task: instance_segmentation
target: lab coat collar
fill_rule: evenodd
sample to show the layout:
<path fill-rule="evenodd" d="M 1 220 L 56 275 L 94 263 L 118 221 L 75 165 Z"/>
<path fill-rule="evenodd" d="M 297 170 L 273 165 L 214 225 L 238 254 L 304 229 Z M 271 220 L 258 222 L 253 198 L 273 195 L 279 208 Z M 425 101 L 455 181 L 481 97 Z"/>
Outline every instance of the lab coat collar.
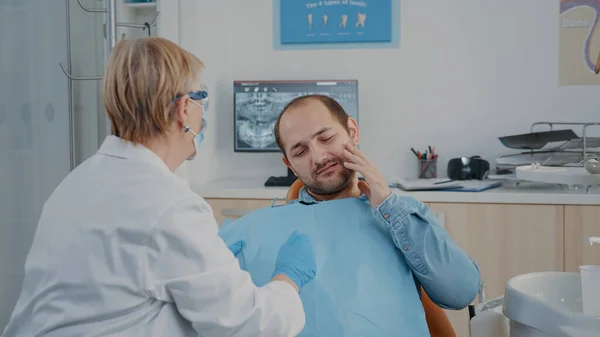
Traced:
<path fill-rule="evenodd" d="M 156 154 L 141 144 L 136 144 L 113 135 L 109 135 L 104 141 L 97 153 L 100 154 L 119 158 L 145 162 L 154 166 L 162 168 L 168 172 L 172 173 L 163 160 L 159 158 Z"/>

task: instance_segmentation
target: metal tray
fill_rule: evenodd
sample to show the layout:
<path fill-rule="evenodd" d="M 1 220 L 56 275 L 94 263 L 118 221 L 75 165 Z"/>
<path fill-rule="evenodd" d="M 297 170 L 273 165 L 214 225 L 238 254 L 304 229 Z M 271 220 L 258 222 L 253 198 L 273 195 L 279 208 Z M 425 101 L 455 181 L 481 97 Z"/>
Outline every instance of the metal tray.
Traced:
<path fill-rule="evenodd" d="M 554 142 L 567 141 L 578 138 L 579 138 L 572 129 L 566 129 L 562 130 L 558 130 L 538 132 L 507 136 L 499 138 L 503 145 L 512 149 L 524 149 L 531 150 L 540 149 L 549 143 Z"/>

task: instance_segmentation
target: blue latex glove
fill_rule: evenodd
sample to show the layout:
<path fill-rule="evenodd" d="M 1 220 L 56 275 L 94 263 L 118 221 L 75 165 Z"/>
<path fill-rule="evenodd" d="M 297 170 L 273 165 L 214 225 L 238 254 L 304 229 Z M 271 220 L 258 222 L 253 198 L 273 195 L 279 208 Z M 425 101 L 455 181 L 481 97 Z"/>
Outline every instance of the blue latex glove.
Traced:
<path fill-rule="evenodd" d="M 242 250 L 245 246 L 245 241 L 241 240 L 238 241 L 228 246 L 229 250 L 237 257 L 238 255 Z"/>
<path fill-rule="evenodd" d="M 245 246 L 245 241 L 241 240 L 240 240 L 228 246 L 229 249 L 238 260 L 238 262 L 240 266 L 240 268 L 245 270 L 246 266 L 245 258 L 243 253 L 243 249 Z"/>
<path fill-rule="evenodd" d="M 294 231 L 280 249 L 276 260 L 275 269 L 273 275 L 283 274 L 287 276 L 300 288 L 313 279 L 316 275 L 316 263 L 312 245 L 308 236 Z"/>

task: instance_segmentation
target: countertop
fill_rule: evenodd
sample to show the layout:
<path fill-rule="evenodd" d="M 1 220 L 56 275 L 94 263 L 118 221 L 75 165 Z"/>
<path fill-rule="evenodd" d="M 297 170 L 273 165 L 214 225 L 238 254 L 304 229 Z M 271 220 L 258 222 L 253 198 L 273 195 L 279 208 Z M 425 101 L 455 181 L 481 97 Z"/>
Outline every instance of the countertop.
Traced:
<path fill-rule="evenodd" d="M 506 182 L 500 187 L 480 192 L 421 191 L 407 192 L 393 187 L 394 192 L 400 195 L 409 195 L 423 202 L 458 203 L 489 203 L 512 204 L 551 204 L 574 205 L 600 205 L 600 187 L 594 187 L 586 194 L 584 188 L 574 189 L 553 184 L 548 184 L 529 182 L 521 182 L 518 186 L 513 182 Z M 192 184 L 192 189 L 203 197 L 208 199 L 212 198 L 235 199 L 285 199 L 289 187 L 264 187 L 264 179 L 237 178 L 216 181 L 201 185 Z"/>

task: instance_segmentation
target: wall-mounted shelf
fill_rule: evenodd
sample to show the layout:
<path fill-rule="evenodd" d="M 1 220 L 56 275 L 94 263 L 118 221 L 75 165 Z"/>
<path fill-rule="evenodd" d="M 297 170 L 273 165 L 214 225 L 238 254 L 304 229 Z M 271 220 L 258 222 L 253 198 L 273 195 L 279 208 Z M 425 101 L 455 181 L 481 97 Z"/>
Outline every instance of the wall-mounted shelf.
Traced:
<path fill-rule="evenodd" d="M 157 3 L 155 2 L 143 2 L 139 3 L 123 3 L 124 7 L 133 8 L 155 8 L 157 7 Z"/>

